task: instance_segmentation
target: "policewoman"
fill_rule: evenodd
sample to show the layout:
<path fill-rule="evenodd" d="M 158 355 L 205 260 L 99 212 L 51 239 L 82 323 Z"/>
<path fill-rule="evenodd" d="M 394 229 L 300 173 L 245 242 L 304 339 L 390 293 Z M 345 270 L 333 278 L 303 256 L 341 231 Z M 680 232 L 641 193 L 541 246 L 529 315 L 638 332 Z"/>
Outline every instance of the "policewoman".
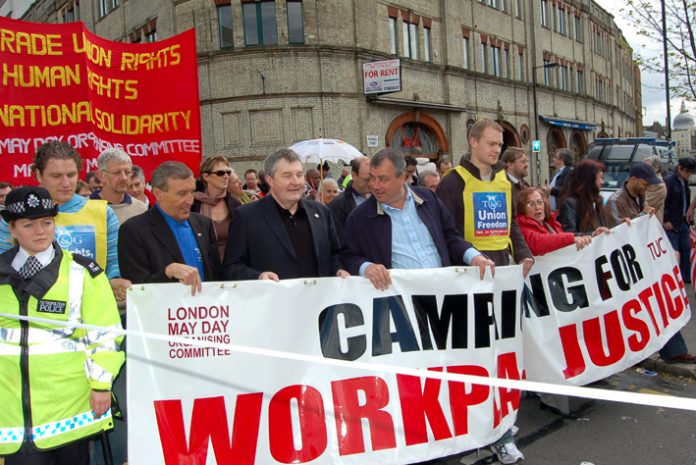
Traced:
<path fill-rule="evenodd" d="M 40 187 L 23 187 L 11 191 L 6 198 L 6 209 L 0 212 L 17 244 L 0 256 L 0 313 L 37 318 L 43 321 L 22 321 L 0 314 L 0 455 L 5 456 L 5 465 L 89 465 L 88 439 L 114 426 L 110 410 L 112 380 L 125 360 L 120 345 L 122 338 L 108 331 L 121 328 L 116 302 L 109 282 L 102 269 L 90 259 L 62 250 L 54 240 L 55 218 L 57 210 L 48 191 Z M 56 323 L 99 325 L 99 330 L 81 329 Z"/>

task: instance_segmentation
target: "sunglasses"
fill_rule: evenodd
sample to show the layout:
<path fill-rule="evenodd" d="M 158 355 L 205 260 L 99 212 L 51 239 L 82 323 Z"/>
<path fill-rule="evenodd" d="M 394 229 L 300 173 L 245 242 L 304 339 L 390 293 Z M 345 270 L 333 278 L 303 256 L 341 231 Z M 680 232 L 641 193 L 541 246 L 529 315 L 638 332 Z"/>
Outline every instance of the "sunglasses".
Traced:
<path fill-rule="evenodd" d="M 211 171 L 210 174 L 213 174 L 219 177 L 222 177 L 226 175 L 229 176 L 231 175 L 232 171 L 228 169 L 229 170 L 221 170 Z"/>

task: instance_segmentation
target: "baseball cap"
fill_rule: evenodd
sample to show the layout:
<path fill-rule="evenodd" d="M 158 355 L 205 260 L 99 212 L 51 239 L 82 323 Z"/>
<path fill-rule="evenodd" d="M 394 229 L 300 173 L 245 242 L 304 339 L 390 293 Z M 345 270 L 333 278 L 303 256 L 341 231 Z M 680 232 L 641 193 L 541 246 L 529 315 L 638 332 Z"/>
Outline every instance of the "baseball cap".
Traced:
<path fill-rule="evenodd" d="M 656 175 L 654 169 L 650 166 L 644 163 L 634 163 L 629 170 L 629 177 L 634 177 L 648 181 L 651 185 L 655 185 L 661 183 L 661 181 Z"/>

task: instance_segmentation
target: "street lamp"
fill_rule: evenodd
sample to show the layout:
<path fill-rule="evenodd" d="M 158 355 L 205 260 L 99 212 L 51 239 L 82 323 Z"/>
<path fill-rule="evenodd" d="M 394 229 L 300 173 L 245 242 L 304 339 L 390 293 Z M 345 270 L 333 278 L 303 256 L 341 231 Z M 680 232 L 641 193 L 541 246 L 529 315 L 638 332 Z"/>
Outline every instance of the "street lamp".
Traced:
<path fill-rule="evenodd" d="M 537 87 L 536 71 L 539 69 L 555 68 L 559 66 L 559 63 L 546 63 L 539 66 L 532 66 L 533 105 L 534 115 L 534 140 L 539 140 L 538 117 L 538 104 L 536 91 Z M 536 161 L 536 176 L 537 184 L 540 185 L 541 175 L 540 152 L 537 152 Z"/>

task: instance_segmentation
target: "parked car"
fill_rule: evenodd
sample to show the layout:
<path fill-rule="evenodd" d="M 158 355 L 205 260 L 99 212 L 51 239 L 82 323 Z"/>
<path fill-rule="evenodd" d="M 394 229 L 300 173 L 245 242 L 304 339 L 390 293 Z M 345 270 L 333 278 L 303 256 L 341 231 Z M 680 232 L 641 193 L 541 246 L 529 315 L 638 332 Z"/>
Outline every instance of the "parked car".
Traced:
<path fill-rule="evenodd" d="M 663 175 L 668 173 L 675 166 L 677 158 L 673 150 L 674 143 L 650 137 L 638 137 L 634 138 L 598 138 L 589 146 L 586 158 L 596 160 L 604 164 L 606 168 L 601 194 L 606 199 L 615 191 L 619 189 L 628 178 L 630 165 L 634 163 L 642 163 L 646 157 L 657 155 L 661 159 L 663 166 Z"/>

